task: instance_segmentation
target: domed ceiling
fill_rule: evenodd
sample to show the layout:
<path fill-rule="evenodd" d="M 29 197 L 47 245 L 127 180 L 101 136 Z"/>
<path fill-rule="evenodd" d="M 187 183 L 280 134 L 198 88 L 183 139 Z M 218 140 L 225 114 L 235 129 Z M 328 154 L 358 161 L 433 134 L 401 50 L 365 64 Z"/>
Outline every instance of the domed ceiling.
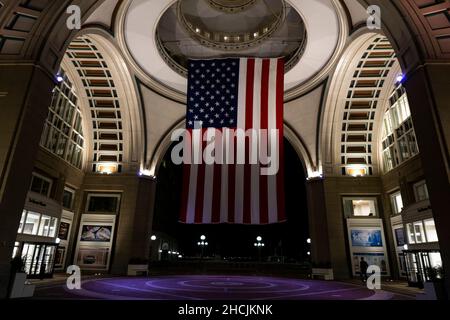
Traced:
<path fill-rule="evenodd" d="M 160 45 L 160 52 L 170 64 L 173 69 L 182 75 L 186 75 L 187 59 L 203 59 L 234 56 L 259 57 L 262 51 L 265 58 L 285 57 L 287 70 L 291 68 L 299 59 L 307 42 L 306 30 L 302 19 L 295 9 L 286 5 L 280 0 L 253 1 L 251 6 L 248 1 L 236 1 L 233 7 L 229 6 L 220 11 L 216 2 L 201 0 L 184 0 L 171 6 L 164 14 L 158 24 L 156 37 Z M 242 2 L 242 7 L 236 4 Z M 227 13 L 232 9 L 232 13 Z"/>
<path fill-rule="evenodd" d="M 184 0 L 180 1 L 168 0 L 132 0 L 126 9 L 122 21 L 122 45 L 128 54 L 128 58 L 140 76 L 166 93 L 171 92 L 183 96 L 187 88 L 186 68 L 188 59 L 205 59 L 223 57 L 258 57 L 262 58 L 285 57 L 286 65 L 285 87 L 287 91 L 298 91 L 322 77 L 342 48 L 343 39 L 342 34 L 346 26 L 338 0 Z"/>

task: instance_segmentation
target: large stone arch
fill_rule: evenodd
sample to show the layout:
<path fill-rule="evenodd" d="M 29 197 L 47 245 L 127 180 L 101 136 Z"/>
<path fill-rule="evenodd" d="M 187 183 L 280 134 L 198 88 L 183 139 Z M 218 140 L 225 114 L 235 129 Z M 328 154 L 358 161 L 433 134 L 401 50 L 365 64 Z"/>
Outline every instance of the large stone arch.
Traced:
<path fill-rule="evenodd" d="M 330 79 L 327 98 L 322 116 L 322 125 L 320 129 L 320 141 L 325 173 L 329 176 L 335 176 L 350 175 L 345 171 L 353 166 L 359 166 L 364 169 L 367 176 L 380 175 L 380 159 L 378 151 L 378 142 L 383 112 L 388 97 L 393 87 L 397 75 L 401 73 L 400 67 L 393 50 L 390 44 L 383 34 L 364 31 L 355 34 Z M 380 51 L 385 54 L 383 57 L 376 54 Z"/>
<path fill-rule="evenodd" d="M 79 97 L 85 118 L 89 124 L 88 159 L 87 172 L 100 172 L 94 169 L 100 162 L 101 153 L 107 155 L 111 152 L 119 152 L 122 158 L 112 162 L 112 166 L 118 164 L 122 168 L 121 172 L 137 172 L 143 156 L 140 150 L 144 137 L 141 109 L 139 105 L 137 91 L 132 76 L 127 67 L 120 52 L 116 46 L 112 35 L 100 28 L 91 27 L 82 30 L 70 43 L 63 59 L 63 64 L 70 73 L 81 93 Z M 118 123 L 116 139 L 101 139 L 99 125 L 103 121 Z M 101 143 L 112 145 L 121 144 L 121 149 L 107 151 L 101 150 Z M 105 78 L 99 85 L 98 75 L 90 76 L 88 72 L 99 71 Z M 107 97 L 95 95 L 98 90 L 108 92 Z M 88 52 L 93 57 L 85 58 L 81 57 L 79 52 L 84 53 Z M 101 106 L 109 101 L 111 105 Z M 112 105 L 114 111 L 108 111 Z M 80 46 L 83 51 L 77 51 Z M 95 86 L 91 81 L 96 81 Z M 116 96 L 111 93 L 115 92 Z"/>

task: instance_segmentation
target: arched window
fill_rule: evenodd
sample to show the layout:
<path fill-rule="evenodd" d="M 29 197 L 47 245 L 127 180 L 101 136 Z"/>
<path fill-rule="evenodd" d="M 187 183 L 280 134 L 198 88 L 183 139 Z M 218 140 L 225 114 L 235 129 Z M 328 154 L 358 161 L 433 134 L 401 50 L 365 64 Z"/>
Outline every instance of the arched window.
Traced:
<path fill-rule="evenodd" d="M 49 112 L 41 139 L 41 146 L 45 149 L 66 161 L 70 164 L 80 169 L 82 168 L 83 153 L 85 144 L 82 128 L 82 118 L 78 103 L 78 98 L 72 84 L 62 68 L 58 75 L 58 80 L 60 84 L 54 88 L 51 104 L 49 108 Z"/>
<path fill-rule="evenodd" d="M 382 148 L 384 171 L 388 172 L 419 153 L 419 152 L 407 97 L 406 92 L 402 85 L 399 85 L 392 94 L 389 99 L 389 107 L 385 114 L 383 123 L 382 144 Z"/>

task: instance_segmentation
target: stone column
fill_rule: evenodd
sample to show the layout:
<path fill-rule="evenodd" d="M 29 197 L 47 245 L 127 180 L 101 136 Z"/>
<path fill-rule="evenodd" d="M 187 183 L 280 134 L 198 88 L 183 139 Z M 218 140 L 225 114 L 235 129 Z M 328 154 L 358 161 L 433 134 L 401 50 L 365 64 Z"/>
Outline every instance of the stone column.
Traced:
<path fill-rule="evenodd" d="M 321 179 L 314 179 L 308 181 L 306 185 L 307 191 L 307 196 L 309 219 L 309 227 L 311 239 L 311 256 L 313 268 L 326 269 L 331 269 L 331 259 L 329 243 L 329 235 L 327 215 L 325 196 L 324 181 Z"/>
<path fill-rule="evenodd" d="M 440 64 L 429 64 L 420 67 L 406 77 L 405 85 L 409 100 L 413 120 L 429 192 L 432 209 L 435 220 L 446 277 L 446 290 L 450 293 L 450 199 L 449 171 L 450 127 L 450 64 L 445 62 Z"/>
<path fill-rule="evenodd" d="M 49 105 L 51 101 L 51 94 L 54 83 L 52 77 L 39 67 L 32 64 L 18 64 L 4 62 L 0 64 L 0 199 L 0 299 L 5 298 L 10 274 L 10 263 L 19 223 L 30 181 L 44 122 L 47 116 Z"/>
<path fill-rule="evenodd" d="M 158 248 L 151 247 L 151 237 L 154 212 L 154 208 L 156 192 L 156 180 L 148 177 L 141 177 L 139 181 L 138 191 L 136 197 L 136 207 L 135 211 L 133 235 L 132 246 L 132 257 L 146 259 L 150 258 L 150 250 L 154 251 Z"/>

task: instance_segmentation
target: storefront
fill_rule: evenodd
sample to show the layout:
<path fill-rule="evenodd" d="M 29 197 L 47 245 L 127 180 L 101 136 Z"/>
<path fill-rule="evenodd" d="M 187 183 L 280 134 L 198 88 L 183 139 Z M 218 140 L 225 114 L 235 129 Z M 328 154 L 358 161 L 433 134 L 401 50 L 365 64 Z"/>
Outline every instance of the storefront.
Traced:
<path fill-rule="evenodd" d="M 23 243 L 22 250 L 22 256 L 25 262 L 25 271 L 29 278 L 36 278 L 41 279 L 54 277 L 53 276 L 54 271 L 55 255 L 58 245 L 59 244 L 45 243 Z"/>
<path fill-rule="evenodd" d="M 424 282 L 434 281 L 443 279 L 443 272 L 441 256 L 439 250 L 405 250 L 403 253 L 405 258 L 407 273 L 408 282 L 410 286 L 414 286 L 418 287 L 423 288 Z"/>
<path fill-rule="evenodd" d="M 14 257 L 19 256 L 22 258 L 25 270 L 29 278 L 48 278 L 53 276 L 55 260 L 55 256 L 58 249 L 59 243 L 57 236 L 61 214 L 61 206 L 55 201 L 47 197 L 46 194 L 41 194 L 31 191 L 28 194 L 21 219 L 14 251 Z"/>

